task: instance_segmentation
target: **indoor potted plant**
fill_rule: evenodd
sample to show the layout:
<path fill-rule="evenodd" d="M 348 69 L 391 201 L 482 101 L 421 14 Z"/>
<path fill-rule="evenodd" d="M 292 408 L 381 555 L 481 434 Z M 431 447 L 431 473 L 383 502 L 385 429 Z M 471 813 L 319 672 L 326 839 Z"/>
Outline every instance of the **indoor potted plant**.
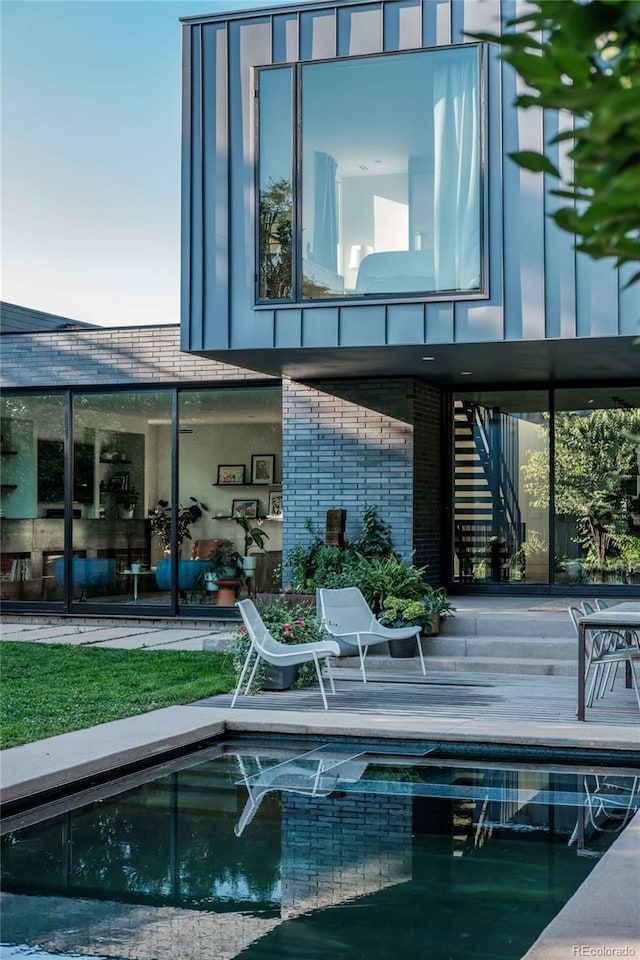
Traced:
<path fill-rule="evenodd" d="M 212 589 L 206 585 L 212 582 L 217 589 L 216 605 L 232 606 L 235 602 L 238 586 L 246 579 L 243 564 L 243 558 L 236 550 L 231 542 L 223 540 L 210 553 L 207 562 L 208 566 L 204 573 L 205 589 Z"/>
<path fill-rule="evenodd" d="M 166 557 L 157 564 L 156 573 L 157 588 L 168 591 L 171 587 L 172 570 L 171 559 L 172 508 L 168 501 L 160 499 L 148 513 L 151 531 L 159 540 Z M 177 510 L 177 544 L 179 549 L 185 539 L 191 539 L 190 527 L 201 517 L 203 512 L 208 512 L 208 506 L 191 496 L 188 504 L 179 503 Z M 184 591 L 192 588 L 203 568 L 207 567 L 208 561 L 178 559 L 178 590 Z"/>
<path fill-rule="evenodd" d="M 267 533 L 258 525 L 252 525 L 252 520 L 246 514 L 235 512 L 234 518 L 243 531 L 243 555 L 242 559 L 244 575 L 248 578 L 255 574 L 256 563 L 256 559 L 255 555 L 249 555 L 249 551 L 252 546 L 256 547 L 260 550 L 265 551 L 264 543 L 269 537 Z"/>

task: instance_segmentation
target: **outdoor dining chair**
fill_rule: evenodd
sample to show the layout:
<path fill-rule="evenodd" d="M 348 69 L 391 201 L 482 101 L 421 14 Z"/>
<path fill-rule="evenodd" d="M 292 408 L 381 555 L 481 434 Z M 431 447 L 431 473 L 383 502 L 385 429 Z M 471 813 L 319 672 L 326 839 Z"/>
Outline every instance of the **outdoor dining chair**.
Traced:
<path fill-rule="evenodd" d="M 328 657 L 333 655 L 338 656 L 341 650 L 337 642 L 330 640 L 292 645 L 284 644 L 276 640 L 268 630 L 252 600 L 244 599 L 236 603 L 239 609 L 250 640 L 250 644 L 231 704 L 233 708 L 242 687 L 252 659 L 255 658 L 244 692 L 248 694 L 260 660 L 278 666 L 291 666 L 310 662 L 314 662 L 325 711 L 328 707 L 320 663 L 321 658 L 325 661 L 332 693 L 336 693 Z"/>
<path fill-rule="evenodd" d="M 357 647 L 363 681 L 367 682 L 365 663 L 368 647 L 392 640 L 416 638 L 420 658 L 422 673 L 426 675 L 424 659 L 420 636 L 422 628 L 418 625 L 404 628 L 390 628 L 383 625 L 376 619 L 360 590 L 356 587 L 338 589 L 318 588 L 317 593 L 317 606 L 323 628 L 333 637 Z"/>
<path fill-rule="evenodd" d="M 630 633 L 637 637 L 634 631 L 619 631 L 609 629 L 586 632 L 586 667 L 582 664 L 578 667 L 585 670 L 585 684 L 591 671 L 591 681 L 585 702 L 587 706 L 592 706 L 595 698 L 604 696 L 611 676 L 609 689 L 613 688 L 617 666 L 621 663 L 628 664 L 637 701 L 640 708 L 640 689 L 633 662 L 638 660 L 637 641 L 632 641 L 628 635 Z M 582 609 L 570 606 L 568 611 L 578 637 L 579 620 L 593 610 L 590 605 L 585 603 Z"/>

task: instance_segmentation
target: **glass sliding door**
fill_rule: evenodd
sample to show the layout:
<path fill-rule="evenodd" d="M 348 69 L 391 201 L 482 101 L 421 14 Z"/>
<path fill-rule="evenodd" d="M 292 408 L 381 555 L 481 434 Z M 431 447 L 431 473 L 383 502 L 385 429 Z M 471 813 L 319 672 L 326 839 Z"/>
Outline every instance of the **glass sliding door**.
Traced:
<path fill-rule="evenodd" d="M 71 581 L 74 601 L 117 604 L 169 604 L 170 590 L 157 583 L 156 566 L 164 551 L 152 531 L 148 513 L 160 497 L 169 499 L 171 472 L 171 392 L 78 393 L 73 399 L 73 467 L 74 477 Z"/>
<path fill-rule="evenodd" d="M 181 391 L 179 398 L 179 500 L 183 508 L 193 504 L 199 513 L 187 527 L 181 546 L 182 588 L 179 597 L 183 605 L 203 604 L 221 606 L 232 605 L 238 595 L 273 589 L 274 571 L 282 558 L 282 397 L 279 387 Z M 245 563 L 245 554 L 252 554 L 252 563 Z"/>
<path fill-rule="evenodd" d="M 0 527 L 1 544 L 0 595 L 6 601 L 53 602 L 63 600 L 65 474 L 64 467 L 65 428 L 65 397 L 59 394 L 34 396 L 3 396 L 1 411 L 1 463 L 2 469 Z M 77 477 L 77 486 L 81 485 L 81 477 Z"/>
<path fill-rule="evenodd" d="M 454 398 L 454 482 L 453 581 L 459 583 L 544 584 L 549 582 L 549 405 L 547 392 L 522 390 L 511 392 L 497 390 L 456 394 Z"/>
<path fill-rule="evenodd" d="M 570 388 L 556 391 L 555 434 L 555 534 L 556 580 L 561 583 L 596 583 L 619 584 L 640 583 L 640 407 L 640 388 Z"/>

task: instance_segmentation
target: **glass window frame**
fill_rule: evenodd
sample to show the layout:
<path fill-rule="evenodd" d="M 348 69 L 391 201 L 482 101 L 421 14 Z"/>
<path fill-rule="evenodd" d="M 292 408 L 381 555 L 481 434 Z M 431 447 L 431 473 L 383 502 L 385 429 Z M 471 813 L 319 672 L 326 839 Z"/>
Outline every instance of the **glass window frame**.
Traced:
<path fill-rule="evenodd" d="M 486 44 L 479 42 L 402 49 L 362 54 L 356 56 L 323 58 L 267 64 L 253 67 L 253 99 L 256 106 L 253 119 L 254 169 L 254 309 L 317 307 L 355 303 L 424 302 L 485 300 L 489 298 L 488 265 L 488 186 L 486 84 Z M 374 60 L 389 57 L 461 49 L 476 49 L 478 69 L 479 231 L 480 251 L 480 286 L 473 290 L 394 293 L 354 294 L 347 296 L 329 296 L 315 299 L 302 297 L 302 139 L 303 128 L 302 107 L 302 71 L 305 66 L 328 63 Z M 283 299 L 260 299 L 260 228 L 258 212 L 261 161 L 260 138 L 260 76 L 268 72 L 286 69 L 291 70 L 292 98 L 292 127 L 293 163 L 291 297 Z"/>

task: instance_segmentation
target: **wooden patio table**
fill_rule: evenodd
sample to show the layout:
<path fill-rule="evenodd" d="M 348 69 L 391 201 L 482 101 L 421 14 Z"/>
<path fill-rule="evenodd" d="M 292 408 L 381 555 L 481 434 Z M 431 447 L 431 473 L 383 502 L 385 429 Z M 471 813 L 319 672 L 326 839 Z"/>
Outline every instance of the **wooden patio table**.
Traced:
<path fill-rule="evenodd" d="M 590 630 L 620 630 L 631 629 L 640 630 L 640 601 L 623 602 L 580 618 L 578 622 L 578 720 L 585 721 L 585 690 L 586 684 L 585 667 L 586 633 Z"/>

